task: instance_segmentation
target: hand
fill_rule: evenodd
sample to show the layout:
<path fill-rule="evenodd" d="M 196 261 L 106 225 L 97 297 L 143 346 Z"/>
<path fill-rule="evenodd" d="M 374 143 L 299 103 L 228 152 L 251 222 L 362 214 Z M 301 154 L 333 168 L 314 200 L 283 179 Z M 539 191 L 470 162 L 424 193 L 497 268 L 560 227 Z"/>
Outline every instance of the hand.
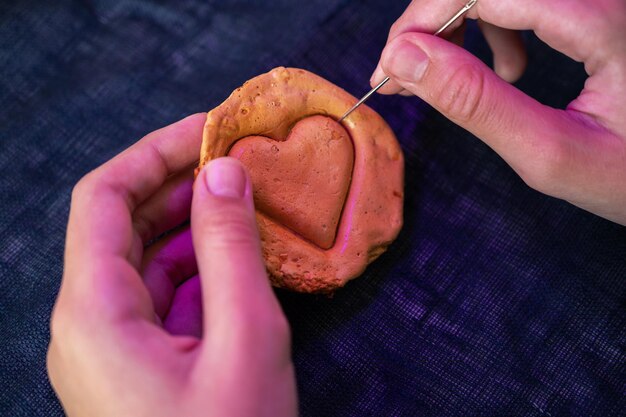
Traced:
<path fill-rule="evenodd" d="M 626 3 L 619 0 L 524 1 L 502 0 L 479 0 L 467 17 L 480 20 L 485 36 L 493 50 L 496 75 L 474 56 L 454 44 L 430 35 L 437 29 L 438 22 L 446 22 L 449 14 L 463 5 L 463 0 L 423 0 L 412 2 L 392 28 L 378 67 L 372 78 L 372 86 L 378 84 L 386 74 L 393 80 L 380 90 L 383 94 L 410 93 L 417 95 L 454 122 L 477 136 L 504 158 L 528 185 L 542 192 L 568 201 L 584 209 L 621 224 L 626 224 L 626 26 Z M 506 82 L 515 80 L 522 72 L 526 61 L 519 38 L 508 29 L 532 29 L 544 41 L 555 49 L 584 64 L 589 77 L 582 92 L 564 111 L 540 104 Z M 452 38 L 458 38 L 461 22 L 452 27 Z"/>
<path fill-rule="evenodd" d="M 74 189 L 68 226 L 63 281 L 52 319 L 48 364 L 49 377 L 68 416 L 296 416 L 297 406 L 293 365 L 291 361 L 289 327 L 269 283 L 261 255 L 249 179 L 239 162 L 230 158 L 216 159 L 200 172 L 193 186 L 192 170 L 198 156 L 205 116 L 199 113 L 153 133 L 82 179 Z M 191 227 L 182 228 L 144 249 L 145 244 L 187 220 L 191 210 Z"/>

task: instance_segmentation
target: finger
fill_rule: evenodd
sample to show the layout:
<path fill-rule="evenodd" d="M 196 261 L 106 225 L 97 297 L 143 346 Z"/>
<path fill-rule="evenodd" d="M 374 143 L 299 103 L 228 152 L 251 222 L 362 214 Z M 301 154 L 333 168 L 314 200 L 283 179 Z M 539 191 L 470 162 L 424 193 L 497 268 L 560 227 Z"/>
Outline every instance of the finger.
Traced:
<path fill-rule="evenodd" d="M 137 208 L 133 214 L 133 227 L 140 237 L 144 245 L 148 243 L 162 234 L 178 226 L 189 219 L 191 206 L 193 179 L 193 167 L 169 178 L 160 189 Z"/>
<path fill-rule="evenodd" d="M 410 32 L 416 32 L 433 34 L 437 32 L 449 19 L 468 2 L 465 0 L 413 0 L 400 17 L 394 23 L 390 29 L 387 43 L 403 33 Z M 471 17 L 474 10 L 478 5 L 466 13 L 451 24 L 440 34 L 443 39 L 447 38 L 454 32 L 464 24 L 464 18 Z"/>
<path fill-rule="evenodd" d="M 419 2 L 419 8 L 414 0 L 404 13 L 392 26 L 388 37 L 387 44 L 396 37 L 401 34 L 409 31 L 427 33 L 435 33 L 449 18 L 450 11 L 442 7 L 440 3 L 449 3 L 450 10 L 455 7 L 459 10 L 462 4 L 457 1 L 444 0 L 439 3 L 427 2 L 428 3 Z M 456 44 L 462 45 L 466 26 L 462 18 L 460 18 L 449 26 L 445 31 L 438 35 L 440 37 Z M 379 94 L 387 95 L 400 94 L 405 96 L 409 96 L 413 94 L 402 88 L 395 80 L 391 80 L 378 90 Z M 371 87 L 378 85 L 386 76 L 379 61 L 370 80 Z"/>
<path fill-rule="evenodd" d="M 392 95 L 397 94 L 408 97 L 414 95 L 413 93 L 401 87 L 398 83 L 393 80 L 389 80 L 386 84 L 377 91 L 379 94 L 388 95 Z M 375 74 L 370 81 L 371 87 L 373 88 L 378 85 L 380 81 L 386 77 L 383 72 L 383 76 L 381 77 L 379 82 L 375 82 L 373 81 L 377 76 Z M 382 69 L 380 71 L 382 74 Z"/>
<path fill-rule="evenodd" d="M 176 335 L 184 335 L 202 338 L 202 302 L 200 281 L 198 274 L 181 284 L 176 290 L 168 313 L 164 321 L 164 328 L 170 333 Z"/>
<path fill-rule="evenodd" d="M 522 75 L 526 67 L 527 61 L 526 51 L 522 39 L 521 34 L 517 31 L 507 30 L 480 20 L 478 23 L 488 44 L 493 52 L 494 70 L 501 78 L 508 82 L 512 83 L 518 80 Z"/>
<path fill-rule="evenodd" d="M 205 115 L 197 114 L 150 134 L 122 153 L 84 177 L 77 185 L 74 191 L 68 234 L 68 248 L 73 254 L 93 255 L 112 254 L 126 257 L 129 253 L 132 230 L 130 215 L 140 203 L 158 190 L 170 175 L 186 168 L 197 159 L 202 138 L 202 131 Z"/>
<path fill-rule="evenodd" d="M 576 0 L 564 3 L 559 1 L 546 2 L 541 0 L 529 0 L 521 3 L 513 0 L 485 0 L 477 3 L 474 11 L 480 19 L 497 26 L 508 29 L 519 30 L 533 30 L 537 36 L 553 48 L 578 61 L 593 61 L 597 59 L 606 61 L 616 48 L 620 48 L 611 29 L 611 25 L 607 23 L 606 16 L 612 14 L 604 9 L 619 9 L 613 0 L 593 2 Z M 607 48 L 598 48 L 598 44 L 608 46 Z"/>
<path fill-rule="evenodd" d="M 151 296 L 156 313 L 162 321 L 166 318 L 177 288 L 182 282 L 197 274 L 198 270 L 193 247 L 190 228 L 186 227 L 167 236 L 148 248 L 144 257 L 142 271 L 143 281 Z"/>
<path fill-rule="evenodd" d="M 266 337 L 272 333 L 272 323 L 285 320 L 270 285 L 262 257 L 252 198 L 251 183 L 241 163 L 234 158 L 221 158 L 212 161 L 200 173 L 195 183 L 191 222 L 192 234 L 201 280 L 204 310 L 204 327 L 221 338 L 220 345 L 236 346 L 251 338 Z"/>
<path fill-rule="evenodd" d="M 397 94 L 402 96 L 409 97 L 415 95 L 410 91 L 405 89 L 396 82 L 394 80 L 390 80 L 386 85 L 381 88 L 378 92 L 386 95 Z M 461 47 L 463 47 L 466 28 L 466 25 L 462 25 L 450 35 L 447 39 L 454 44 Z M 382 72 L 382 68 L 380 71 Z"/>
<path fill-rule="evenodd" d="M 503 28 L 517 30 L 533 30 L 539 38 L 552 47 L 578 61 L 607 62 L 617 49 L 622 48 L 621 38 L 611 31 L 611 27 L 620 26 L 607 24 L 607 9 L 620 10 L 613 0 L 604 0 L 600 2 L 570 1 L 565 4 L 559 1 L 528 0 L 524 2 L 513 0 L 480 0 L 463 18 L 479 19 Z M 402 34 L 411 32 L 432 33 L 456 11 L 463 5 L 466 1 L 452 0 L 412 1 L 390 30 L 387 44 Z M 458 19 L 446 32 L 453 31 L 462 24 L 463 19 Z M 592 74 L 596 69 L 593 63 L 588 69 Z M 580 21 L 585 23 L 585 30 L 581 30 Z M 605 48 L 597 48 L 603 44 Z"/>
<path fill-rule="evenodd" d="M 398 36 L 406 32 L 435 33 L 452 15 L 455 11 L 460 9 L 464 3 L 457 0 L 417 1 L 413 0 L 404 12 L 391 27 L 388 35 L 387 44 Z M 404 90 L 397 82 L 391 80 L 378 91 L 382 94 L 397 94 Z M 373 73 L 370 82 L 373 87 L 382 81 L 386 75 L 379 60 L 376 68 Z M 463 18 L 460 18 L 450 25 L 448 29 L 438 36 L 446 39 L 459 28 L 463 25 Z"/>
<path fill-rule="evenodd" d="M 385 50 L 382 61 L 383 69 L 403 87 L 413 92 L 453 121 L 473 133 L 484 141 L 503 157 L 529 184 L 539 189 L 550 183 L 556 183 L 550 178 L 556 175 L 563 176 L 573 172 L 573 166 L 589 166 L 587 156 L 593 144 L 575 140 L 581 136 L 581 132 L 587 131 L 589 137 L 596 136 L 583 121 L 564 111 L 556 110 L 540 104 L 501 79 L 470 53 L 448 42 L 425 34 L 407 33 L 395 39 Z M 541 190 L 552 195 L 563 194 L 564 190 Z"/>
<path fill-rule="evenodd" d="M 376 92 L 380 93 L 378 94 L 389 95 L 399 94 L 405 91 L 395 80 L 390 80 Z M 380 63 L 380 61 L 370 80 L 370 84 L 372 88 L 376 87 L 377 85 L 385 79 L 387 75 L 384 72 Z"/>
<path fill-rule="evenodd" d="M 131 214 L 136 207 L 159 188 L 169 176 L 189 166 L 198 157 L 205 115 L 192 116 L 149 135 L 121 154 L 86 176 L 74 189 L 67 235 L 65 271 L 61 296 L 72 294 L 74 301 L 87 300 L 115 316 L 137 316 L 148 317 L 153 320 L 150 297 L 134 265 L 129 262 L 134 246 L 134 233 Z"/>

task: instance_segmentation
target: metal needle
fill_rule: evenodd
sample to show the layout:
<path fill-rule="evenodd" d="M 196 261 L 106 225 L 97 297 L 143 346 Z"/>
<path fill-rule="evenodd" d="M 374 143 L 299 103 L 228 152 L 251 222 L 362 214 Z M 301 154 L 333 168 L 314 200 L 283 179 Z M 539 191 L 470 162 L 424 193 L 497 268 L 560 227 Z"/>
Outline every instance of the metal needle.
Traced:
<path fill-rule="evenodd" d="M 390 77 L 387 77 L 367 93 L 338 120 L 340 122 L 342 121 L 369 98 L 373 94 L 377 91 L 390 80 Z M 434 37 L 438 35 L 446 29 L 454 22 L 460 17 L 473 7 L 477 2 L 477 0 L 471 0 L 453 16 L 438 30 L 434 33 Z"/>

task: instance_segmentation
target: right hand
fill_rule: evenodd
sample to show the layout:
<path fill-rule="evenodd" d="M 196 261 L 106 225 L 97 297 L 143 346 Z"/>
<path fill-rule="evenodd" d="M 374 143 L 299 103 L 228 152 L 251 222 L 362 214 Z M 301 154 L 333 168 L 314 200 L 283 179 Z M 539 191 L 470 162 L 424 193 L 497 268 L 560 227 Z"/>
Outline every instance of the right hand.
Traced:
<path fill-rule="evenodd" d="M 378 67 L 371 79 L 372 86 L 378 84 L 387 74 L 392 80 L 379 91 L 384 94 L 415 94 L 460 126 L 474 134 L 498 153 L 521 177 L 528 185 L 546 194 L 560 198 L 607 219 L 626 225 L 626 41 L 626 2 L 618 0 L 571 1 L 513 0 L 479 0 L 466 17 L 478 19 L 493 50 L 497 75 L 474 56 L 454 44 L 430 35 L 452 10 L 459 10 L 463 0 L 422 0 L 412 2 L 392 28 Z M 533 29 L 538 37 L 557 50 L 584 64 L 589 77 L 582 92 L 564 111 L 540 104 L 506 82 L 516 80 L 523 70 L 526 58 L 520 53 L 522 45 L 511 30 Z M 462 23 L 456 22 L 451 30 L 459 29 Z"/>

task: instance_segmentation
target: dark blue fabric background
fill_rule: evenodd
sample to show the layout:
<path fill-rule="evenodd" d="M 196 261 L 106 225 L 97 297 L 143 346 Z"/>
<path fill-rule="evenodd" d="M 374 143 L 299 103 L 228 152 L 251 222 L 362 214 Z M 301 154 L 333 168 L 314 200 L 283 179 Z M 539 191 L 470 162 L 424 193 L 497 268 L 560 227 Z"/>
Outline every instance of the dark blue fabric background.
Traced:
<path fill-rule="evenodd" d="M 402 144 L 406 158 L 406 224 L 397 242 L 359 278 L 330 298 L 278 292 L 292 328 L 302 416 L 626 416 L 626 229 L 529 189 L 492 150 L 414 98 L 374 97 L 369 103 L 389 121 Z M 279 65 L 296 66 L 314 71 L 358 96 L 364 92 L 390 26 L 409 2 L 381 0 L 237 1 L 61 1 L 5 1 L 0 4 L 0 410 L 2 416 L 57 416 L 63 413 L 48 383 L 45 370 L 49 315 L 59 286 L 70 190 L 78 179 L 149 132 L 194 112 L 210 110 L 246 79 Z M 562 107 L 583 87 L 583 68 L 546 47 L 531 35 L 527 35 L 531 67 L 518 86 L 544 103 Z M 473 26 L 467 47 L 489 62 L 489 52 Z"/>

